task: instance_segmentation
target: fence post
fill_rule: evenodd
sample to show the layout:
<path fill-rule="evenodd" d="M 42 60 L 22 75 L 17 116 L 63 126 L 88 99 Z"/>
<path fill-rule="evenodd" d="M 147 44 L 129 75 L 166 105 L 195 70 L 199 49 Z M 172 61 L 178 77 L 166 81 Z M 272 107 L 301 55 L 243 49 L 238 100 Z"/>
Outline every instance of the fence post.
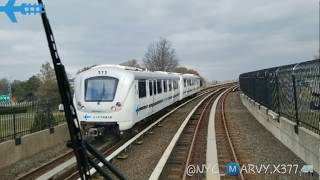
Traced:
<path fill-rule="evenodd" d="M 250 97 L 254 100 L 256 100 L 255 95 L 255 77 L 251 78 L 253 79 L 252 82 L 252 97 Z"/>
<path fill-rule="evenodd" d="M 16 127 L 15 116 L 14 109 L 12 106 L 12 110 L 13 124 L 13 136 L 15 140 L 16 137 Z"/>
<path fill-rule="evenodd" d="M 278 117 L 277 121 L 280 122 L 280 116 L 281 110 L 280 101 L 279 82 L 278 75 L 276 72 L 275 76 L 276 86 L 276 93 L 275 91 L 276 95 L 277 105 L 276 103 L 277 108 L 276 106 L 278 112 L 276 113 L 278 113 Z"/>
<path fill-rule="evenodd" d="M 53 119 L 51 115 L 50 106 L 49 100 L 47 100 L 47 105 L 46 103 L 47 109 L 46 107 L 47 114 L 48 126 L 50 134 L 54 133 L 53 121 L 52 123 Z"/>
<path fill-rule="evenodd" d="M 298 103 L 297 99 L 296 86 L 296 80 L 294 75 L 292 75 L 293 86 L 294 100 L 295 116 L 296 122 L 295 129 L 295 133 L 298 134 L 299 126 L 299 121 L 298 110 L 298 106 L 297 102 Z"/>
<path fill-rule="evenodd" d="M 12 106 L 12 110 L 13 122 L 13 134 L 14 132 L 13 137 L 15 141 L 15 145 L 17 145 L 21 144 L 21 138 L 19 137 L 17 137 L 16 122 L 16 114 L 14 108 L 14 106 Z"/>

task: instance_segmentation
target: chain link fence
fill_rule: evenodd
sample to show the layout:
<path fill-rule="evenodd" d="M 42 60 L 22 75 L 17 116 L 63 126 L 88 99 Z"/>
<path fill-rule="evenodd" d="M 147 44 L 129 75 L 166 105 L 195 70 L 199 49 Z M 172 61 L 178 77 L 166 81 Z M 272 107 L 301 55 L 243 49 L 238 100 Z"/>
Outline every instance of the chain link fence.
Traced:
<path fill-rule="evenodd" d="M 239 77 L 240 87 L 243 93 L 263 105 L 282 116 L 286 117 L 296 123 L 296 127 L 302 126 L 320 135 L 320 63 L 320 59 L 309 61 L 283 66 L 260 70 L 241 74 Z"/>
<path fill-rule="evenodd" d="M 5 140 L 15 139 L 17 144 L 19 144 L 20 138 L 25 135 L 28 134 L 46 129 L 50 129 L 50 132 L 53 132 L 53 127 L 61 123 L 65 122 L 64 112 L 58 111 L 58 107 L 53 107 L 47 100 L 46 102 L 40 101 L 34 101 L 30 102 L 25 102 L 14 104 L 8 104 L 0 103 L 0 142 L 7 141 Z"/>

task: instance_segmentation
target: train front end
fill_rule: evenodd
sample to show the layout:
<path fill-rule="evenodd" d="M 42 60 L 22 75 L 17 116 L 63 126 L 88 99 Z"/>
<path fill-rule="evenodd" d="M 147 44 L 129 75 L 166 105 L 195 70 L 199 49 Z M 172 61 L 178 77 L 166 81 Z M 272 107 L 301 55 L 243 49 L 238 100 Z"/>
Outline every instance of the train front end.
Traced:
<path fill-rule="evenodd" d="M 78 74 L 75 80 L 74 103 L 77 109 L 77 113 L 81 126 L 85 133 L 94 136 L 98 136 L 102 135 L 106 132 L 114 132 L 119 133 L 124 130 L 131 128 L 133 120 L 130 115 L 128 108 L 130 101 L 129 93 L 133 78 L 123 70 L 117 68 L 107 67 L 100 67 L 98 66 Z"/>

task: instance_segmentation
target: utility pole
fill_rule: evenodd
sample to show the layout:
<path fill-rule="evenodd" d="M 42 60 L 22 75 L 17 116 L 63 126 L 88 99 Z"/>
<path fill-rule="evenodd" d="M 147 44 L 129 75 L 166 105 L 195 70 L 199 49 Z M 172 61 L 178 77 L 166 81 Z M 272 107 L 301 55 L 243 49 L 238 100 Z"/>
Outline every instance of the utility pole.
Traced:
<path fill-rule="evenodd" d="M 38 4 L 42 6 L 42 10 L 41 17 L 47 40 L 55 72 L 60 94 L 62 103 L 64 107 L 65 115 L 68 127 L 70 137 L 70 141 L 68 143 L 68 147 L 72 148 L 75 155 L 77 161 L 77 165 L 80 177 L 82 180 L 86 180 L 91 179 L 91 175 L 89 171 L 91 166 L 95 168 L 99 174 L 103 176 L 106 179 L 113 179 L 109 172 L 99 166 L 95 160 L 96 159 L 100 161 L 111 172 L 120 179 L 126 179 L 110 162 L 106 161 L 103 155 L 94 147 L 88 142 L 83 139 L 78 118 L 77 117 L 76 109 L 73 103 L 72 96 L 70 89 L 70 85 L 67 76 L 64 65 L 62 63 L 58 53 L 57 48 L 53 34 L 42 0 L 38 0 Z"/>

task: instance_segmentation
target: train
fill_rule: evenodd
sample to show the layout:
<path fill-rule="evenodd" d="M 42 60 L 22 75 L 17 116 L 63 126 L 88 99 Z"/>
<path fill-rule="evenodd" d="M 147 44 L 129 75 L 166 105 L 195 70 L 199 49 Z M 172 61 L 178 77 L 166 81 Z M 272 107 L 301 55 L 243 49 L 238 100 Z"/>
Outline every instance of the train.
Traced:
<path fill-rule="evenodd" d="M 190 96 L 193 96 L 200 91 L 201 85 L 201 80 L 199 76 L 192 74 L 185 74 L 156 71 L 149 71 L 137 68 L 118 65 L 98 65 L 76 75 L 74 82 L 74 96 L 73 100 L 75 105 L 78 118 L 82 129 L 87 133 L 93 136 L 101 136 L 105 130 L 110 128 L 116 132 L 121 134 L 126 131 L 131 129 L 134 125 L 152 115 L 169 106 Z"/>

